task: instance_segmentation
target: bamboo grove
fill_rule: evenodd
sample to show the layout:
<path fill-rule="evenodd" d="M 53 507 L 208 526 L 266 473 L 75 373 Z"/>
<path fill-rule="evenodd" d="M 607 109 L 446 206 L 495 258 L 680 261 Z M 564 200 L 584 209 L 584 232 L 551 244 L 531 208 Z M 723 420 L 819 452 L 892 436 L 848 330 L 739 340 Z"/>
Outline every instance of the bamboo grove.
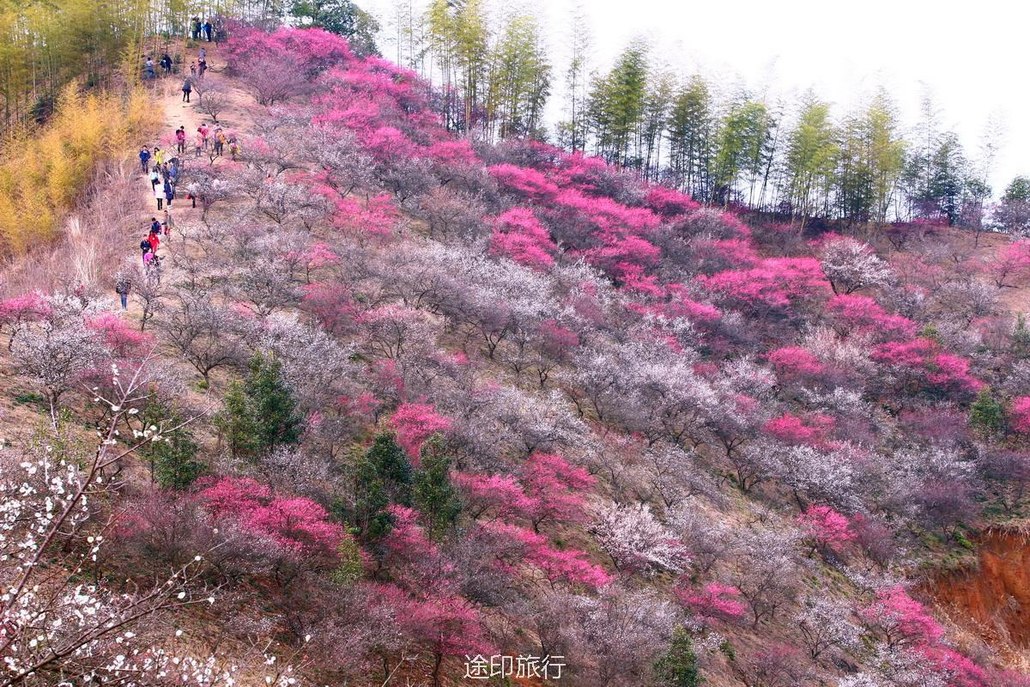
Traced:
<path fill-rule="evenodd" d="M 638 171 L 641 178 L 672 184 L 708 204 L 737 205 L 802 221 L 815 218 L 878 223 L 915 218 L 979 226 L 990 190 L 987 183 L 996 140 L 986 140 L 975 155 L 966 155 L 955 134 L 941 129 L 931 102 L 927 102 L 919 125 L 911 133 L 903 125 L 893 96 L 881 88 L 858 110 L 839 115 L 813 92 L 791 102 L 739 91 L 723 94 L 725 84 L 658 66 L 662 61 L 643 40 L 626 46 L 607 71 L 590 69 L 590 41 L 582 8 L 572 17 L 566 39 L 566 63 L 557 68 L 550 62 L 539 24 L 531 15 L 485 6 L 484 0 L 431 0 L 425 10 L 410 0 L 397 0 L 385 32 L 388 56 L 430 78 L 441 94 L 439 106 L 449 128 L 491 141 L 514 136 L 539 138 L 572 151 L 581 151 Z M 543 121 L 544 105 L 556 78 L 563 79 L 563 115 L 556 123 Z"/>

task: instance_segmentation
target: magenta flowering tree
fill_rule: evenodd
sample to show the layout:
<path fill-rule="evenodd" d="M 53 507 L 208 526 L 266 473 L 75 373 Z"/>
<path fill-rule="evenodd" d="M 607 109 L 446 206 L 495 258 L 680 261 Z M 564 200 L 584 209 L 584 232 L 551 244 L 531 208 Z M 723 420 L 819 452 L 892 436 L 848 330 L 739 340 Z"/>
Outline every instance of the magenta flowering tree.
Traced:
<path fill-rule="evenodd" d="M 438 433 L 445 434 L 451 430 L 453 426 L 452 420 L 436 412 L 434 406 L 428 404 L 408 403 L 402 403 L 391 418 L 390 422 L 397 434 L 397 441 L 416 465 L 419 460 L 422 444 L 433 435 Z"/>
<path fill-rule="evenodd" d="M 900 586 L 892 586 L 878 590 L 872 603 L 860 610 L 859 614 L 862 619 L 881 633 L 889 647 L 936 644 L 944 636 L 944 631 L 940 624 L 930 615 L 922 604 L 914 599 Z"/>
<path fill-rule="evenodd" d="M 1030 436 L 1030 396 L 1022 396 L 1012 399 L 1009 410 L 1009 423 L 1012 430 L 1018 434 L 1026 436 Z"/>
<path fill-rule="evenodd" d="M 102 344 L 107 350 L 110 356 L 118 360 L 129 360 L 140 361 L 152 353 L 157 341 L 152 334 L 141 331 L 125 318 L 113 312 L 103 312 L 86 320 L 86 326 L 99 334 Z"/>
<path fill-rule="evenodd" d="M 816 355 L 806 348 L 795 346 L 786 346 L 771 351 L 767 354 L 767 358 L 779 377 L 793 381 L 804 382 L 818 379 L 827 371 L 827 367 Z"/>
<path fill-rule="evenodd" d="M 537 452 L 531 455 L 524 464 L 520 473 L 520 478 L 527 496 L 532 504 L 529 510 L 529 516 L 535 532 L 545 523 L 562 523 L 583 522 L 586 517 L 584 492 L 592 488 L 596 481 L 585 469 L 570 464 L 558 454 Z"/>
<path fill-rule="evenodd" d="M 461 493 L 469 515 L 474 519 L 491 519 L 510 520 L 528 518 L 535 503 L 525 493 L 520 483 L 511 475 L 488 475 L 465 473 L 453 473 L 452 480 Z"/>
<path fill-rule="evenodd" d="M 677 598 L 692 615 L 703 620 L 735 621 L 743 618 L 747 611 L 747 606 L 740 600 L 740 592 L 736 587 L 718 582 L 709 582 L 699 589 L 688 586 L 685 580 L 674 591 Z"/>
<path fill-rule="evenodd" d="M 757 266 L 749 269 L 724 271 L 710 276 L 700 275 L 694 279 L 700 287 L 732 305 L 746 308 L 754 317 L 765 317 L 798 305 L 807 300 L 822 300 L 829 292 L 829 285 L 822 272 L 820 264 L 814 258 L 766 258 Z"/>
<path fill-rule="evenodd" d="M 700 208 L 700 204 L 688 195 L 665 186 L 655 185 L 648 188 L 644 201 L 646 206 L 659 215 L 666 219 L 673 219 Z"/>
<path fill-rule="evenodd" d="M 763 431 L 782 442 L 790 444 L 806 444 L 818 447 L 825 444 L 827 433 L 834 428 L 835 420 L 831 417 L 821 413 L 812 413 L 803 418 L 789 413 L 785 413 L 766 422 L 763 427 Z"/>
<path fill-rule="evenodd" d="M 31 292 L 0 301 L 0 333 L 6 328 L 9 336 L 8 343 L 9 351 L 13 343 L 14 339 L 23 324 L 44 317 L 52 310 L 43 296 L 35 292 Z"/>
<path fill-rule="evenodd" d="M 346 535 L 342 527 L 328 520 L 328 514 L 323 507 L 306 498 L 278 496 L 270 488 L 251 478 L 223 477 L 199 492 L 197 496 L 214 517 L 235 519 L 245 530 L 267 538 L 278 546 L 291 559 L 330 563 L 335 561 L 339 547 Z"/>
<path fill-rule="evenodd" d="M 557 185 L 549 180 L 544 174 L 534 169 L 507 164 L 489 166 L 488 171 L 491 177 L 504 189 L 512 192 L 531 202 L 548 202 L 558 195 L 559 189 Z"/>
<path fill-rule="evenodd" d="M 987 272 L 998 287 L 1017 287 L 1030 282 L 1030 240 L 1019 240 L 1011 243 L 998 250 L 996 254 L 986 265 Z"/>
<path fill-rule="evenodd" d="M 847 336 L 853 333 L 866 334 L 879 340 L 906 339 L 914 336 L 916 329 L 916 323 L 902 316 L 889 314 L 872 298 L 859 295 L 837 295 L 828 301 L 827 310 L 835 330 L 843 336 Z"/>
<path fill-rule="evenodd" d="M 896 391 L 912 390 L 933 395 L 956 396 L 962 398 L 969 398 L 983 387 L 983 383 L 971 374 L 968 360 L 941 350 L 940 345 L 931 339 L 918 338 L 913 340 L 880 344 L 871 352 L 871 358 L 892 372 L 896 377 Z"/>
<path fill-rule="evenodd" d="M 492 653 L 492 648 L 487 639 L 479 612 L 468 600 L 450 591 L 422 592 L 413 593 L 395 584 L 387 583 L 366 583 L 362 588 L 369 600 L 370 611 L 374 617 L 385 616 L 386 624 L 383 640 L 377 649 L 382 663 L 384 684 L 389 683 L 395 673 L 407 663 L 413 663 L 423 652 L 431 656 L 429 676 L 434 687 L 439 687 L 443 662 L 446 657 Z"/>
<path fill-rule="evenodd" d="M 798 518 L 799 525 L 813 541 L 815 546 L 827 548 L 838 553 L 842 547 L 856 539 L 856 534 L 852 529 L 849 519 L 829 506 L 821 505 L 813 505 L 806 509 Z"/>
<path fill-rule="evenodd" d="M 509 257 L 519 263 L 537 269 L 545 270 L 553 265 L 557 246 L 552 239 L 549 232 L 528 208 L 513 208 L 494 218 L 494 228 L 491 240 L 491 253 Z"/>
<path fill-rule="evenodd" d="M 530 575 L 540 575 L 551 584 L 560 583 L 592 589 L 598 589 L 610 583 L 611 578 L 601 567 L 589 562 L 584 552 L 571 548 L 557 548 L 551 544 L 547 537 L 524 527 L 494 520 L 480 525 L 485 536 L 494 541 L 493 548 L 496 566 L 511 576 Z"/>

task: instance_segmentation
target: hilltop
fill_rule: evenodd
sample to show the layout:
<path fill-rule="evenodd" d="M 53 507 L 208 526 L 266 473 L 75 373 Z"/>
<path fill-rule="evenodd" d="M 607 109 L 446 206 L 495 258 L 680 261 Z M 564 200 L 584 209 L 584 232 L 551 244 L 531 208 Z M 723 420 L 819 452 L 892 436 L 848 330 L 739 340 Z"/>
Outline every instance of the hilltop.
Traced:
<path fill-rule="evenodd" d="M 980 236 L 931 222 L 819 227 L 703 205 L 684 192 L 642 180 L 636 171 L 524 138 L 488 143 L 449 132 L 436 92 L 414 73 L 381 58 L 356 56 L 345 40 L 321 30 L 235 28 L 226 43 L 209 47 L 210 68 L 186 106 L 171 79 L 149 87 L 164 117 L 160 147 L 173 150 L 178 126 L 189 131 L 160 280 L 142 266 L 135 246 L 155 213 L 150 185 L 131 158 L 102 181 L 56 249 L 73 257 L 94 246 L 88 271 L 80 258 L 10 267 L 0 308 L 5 428 L 2 485 L 9 497 L 0 513 L 3 597 L 0 684 L 51 685 L 88 676 L 126 685 L 199 684 L 467 685 L 507 667 L 520 684 L 665 685 L 1007 686 L 1027 683 L 1020 632 L 986 633 L 932 600 L 937 578 L 974 561 L 977 537 L 990 526 L 1013 527 L 1025 518 L 1030 455 L 1030 331 L 1027 327 L 1030 243 L 999 234 Z M 240 141 L 238 155 L 193 152 L 194 131 L 205 121 Z M 116 275 L 131 278 L 130 308 L 120 313 L 113 291 Z M 94 209 L 117 208 L 98 223 Z"/>

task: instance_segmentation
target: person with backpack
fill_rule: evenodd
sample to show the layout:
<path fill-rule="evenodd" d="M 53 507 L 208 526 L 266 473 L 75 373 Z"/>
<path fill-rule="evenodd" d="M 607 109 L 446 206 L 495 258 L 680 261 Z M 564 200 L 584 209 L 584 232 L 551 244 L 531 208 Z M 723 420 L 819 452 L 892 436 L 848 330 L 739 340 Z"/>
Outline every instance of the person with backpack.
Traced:
<path fill-rule="evenodd" d="M 139 153 L 139 157 L 141 165 L 142 170 L 146 175 L 149 171 L 149 163 L 151 156 L 148 146 L 143 146 Z"/>
<path fill-rule="evenodd" d="M 220 127 L 216 129 L 215 134 L 214 151 L 216 156 L 222 156 L 224 148 L 226 142 L 226 138 L 221 128 Z"/>
<path fill-rule="evenodd" d="M 127 300 L 131 286 L 131 281 L 128 276 L 121 272 L 116 275 L 115 291 L 119 295 L 121 306 L 123 310 L 127 310 Z"/>
<path fill-rule="evenodd" d="M 184 81 L 182 87 L 182 91 L 183 95 L 182 100 L 183 102 L 190 103 L 190 97 L 192 90 L 192 84 L 191 77 L 187 77 Z"/>
<path fill-rule="evenodd" d="M 172 204 L 174 197 L 174 188 L 170 180 L 166 177 L 163 188 L 163 192 L 168 208 L 170 208 Z"/>
<path fill-rule="evenodd" d="M 165 74 L 166 75 L 170 75 L 172 71 L 173 62 L 171 57 L 166 53 L 164 53 L 160 61 L 160 64 Z"/>
<path fill-rule="evenodd" d="M 240 147 L 237 138 L 233 136 L 228 139 L 230 153 L 232 161 L 236 161 L 240 152 Z"/>
<path fill-rule="evenodd" d="M 198 58 L 198 78 L 203 78 L 204 75 L 207 69 L 207 64 L 206 59 L 202 58 Z"/>
<path fill-rule="evenodd" d="M 157 219 L 156 217 L 151 217 L 151 221 L 149 227 L 151 234 L 159 232 L 161 227 L 161 223 Z"/>
<path fill-rule="evenodd" d="M 177 143 L 177 152 L 180 154 L 185 154 L 186 140 L 186 134 L 184 126 L 180 126 L 175 132 L 175 136 Z"/>

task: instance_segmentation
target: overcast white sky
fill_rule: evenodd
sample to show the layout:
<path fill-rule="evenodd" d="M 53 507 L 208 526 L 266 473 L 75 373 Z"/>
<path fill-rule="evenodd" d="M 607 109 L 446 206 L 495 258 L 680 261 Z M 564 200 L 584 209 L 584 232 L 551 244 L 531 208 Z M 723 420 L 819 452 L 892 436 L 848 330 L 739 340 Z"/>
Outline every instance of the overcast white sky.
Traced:
<path fill-rule="evenodd" d="M 907 125 L 915 124 L 923 92 L 929 89 L 940 112 L 941 127 L 957 131 L 970 157 L 977 157 L 983 133 L 991 120 L 1001 125 L 1003 136 L 991 180 L 997 195 L 1015 174 L 1030 174 L 1030 95 L 1025 72 L 1030 54 L 1030 9 L 1016 0 L 982 0 L 960 3 L 920 0 L 738 0 L 734 2 L 679 2 L 672 0 L 598 0 L 582 2 L 593 40 L 592 67 L 603 71 L 635 36 L 650 39 L 656 57 L 685 77 L 699 70 L 732 90 L 739 83 L 758 93 L 769 87 L 769 95 L 790 97 L 809 88 L 835 105 L 835 113 L 841 115 L 882 84 L 895 97 Z M 556 118 L 562 103 L 561 73 L 565 67 L 571 12 L 579 0 L 487 0 L 494 14 L 520 6 L 537 14 L 544 23 L 554 57 L 555 85 L 549 112 Z M 378 15 L 387 35 L 395 0 L 358 0 L 358 4 Z M 381 46 L 387 58 L 392 56 L 388 40 Z"/>

